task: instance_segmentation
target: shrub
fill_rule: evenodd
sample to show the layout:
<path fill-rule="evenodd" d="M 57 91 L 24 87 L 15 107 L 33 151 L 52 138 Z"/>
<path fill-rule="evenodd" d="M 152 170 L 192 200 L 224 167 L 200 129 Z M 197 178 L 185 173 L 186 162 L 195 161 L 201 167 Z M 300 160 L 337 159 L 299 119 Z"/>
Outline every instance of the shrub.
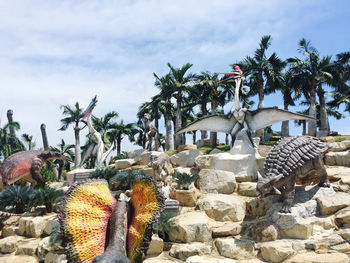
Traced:
<path fill-rule="evenodd" d="M 55 204 L 59 201 L 57 200 L 65 194 L 62 190 L 57 190 L 53 188 L 48 187 L 44 187 L 36 191 L 31 197 L 33 201 L 33 202 L 36 206 L 41 205 L 45 205 L 46 211 L 48 213 L 52 212 Z"/>
<path fill-rule="evenodd" d="M 193 182 L 194 182 L 199 179 L 199 175 L 197 174 L 191 175 L 187 173 L 183 173 L 175 172 L 173 179 L 178 185 L 181 189 L 188 189 L 189 185 Z"/>
<path fill-rule="evenodd" d="M 154 233 L 157 233 L 159 237 L 160 237 L 164 240 L 168 240 L 168 234 L 172 231 L 178 231 L 178 230 L 175 226 L 174 222 L 169 220 L 174 217 L 175 217 L 175 213 L 164 212 L 162 213 L 161 213 L 159 218 L 157 222 L 153 225 L 154 229 Z"/>
<path fill-rule="evenodd" d="M 54 182 L 58 181 L 58 180 L 54 172 L 53 173 L 53 168 L 57 166 L 51 162 L 46 162 L 45 165 L 44 163 L 40 172 L 44 181 L 47 182 Z"/>
<path fill-rule="evenodd" d="M 128 153 L 127 152 L 123 152 L 114 157 L 113 158 L 114 161 L 124 159 L 128 159 L 129 157 L 128 158 Z"/>
<path fill-rule="evenodd" d="M 135 179 L 136 174 L 137 175 L 144 175 L 144 172 L 139 170 L 134 170 L 130 171 L 117 171 L 117 173 L 109 180 L 109 184 L 112 190 L 124 190 L 131 189 Z"/>
<path fill-rule="evenodd" d="M 12 185 L 8 187 L 7 187 L 2 191 L 0 193 L 0 208 L 5 211 L 6 207 L 11 207 L 13 208 L 15 213 L 20 214 L 30 210 L 30 208 L 34 207 L 35 205 L 32 201 L 31 197 L 35 194 L 36 190 L 29 186 Z"/>
<path fill-rule="evenodd" d="M 118 172 L 116 169 L 112 168 L 108 168 L 104 169 L 97 169 L 93 172 L 91 174 L 89 177 L 93 179 L 104 179 L 108 181 L 111 178 Z"/>

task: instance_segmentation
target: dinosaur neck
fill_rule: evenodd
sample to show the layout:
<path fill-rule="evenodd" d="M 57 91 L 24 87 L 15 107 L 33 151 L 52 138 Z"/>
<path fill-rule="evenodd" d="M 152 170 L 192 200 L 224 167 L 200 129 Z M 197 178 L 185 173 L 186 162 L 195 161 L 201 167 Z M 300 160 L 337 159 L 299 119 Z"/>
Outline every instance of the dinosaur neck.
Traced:
<path fill-rule="evenodd" d="M 235 80 L 236 85 L 235 86 L 235 107 L 236 111 L 239 111 L 241 109 L 239 95 L 239 91 L 241 82 L 241 78 L 239 78 Z"/>

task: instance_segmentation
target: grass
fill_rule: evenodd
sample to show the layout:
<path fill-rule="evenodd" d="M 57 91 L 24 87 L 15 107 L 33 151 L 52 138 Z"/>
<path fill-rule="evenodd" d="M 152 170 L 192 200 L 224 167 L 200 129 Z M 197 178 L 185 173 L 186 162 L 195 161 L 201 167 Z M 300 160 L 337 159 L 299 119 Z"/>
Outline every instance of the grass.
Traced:
<path fill-rule="evenodd" d="M 341 142 L 345 140 L 350 140 L 350 135 L 343 135 L 341 136 L 334 136 L 335 142 Z"/>

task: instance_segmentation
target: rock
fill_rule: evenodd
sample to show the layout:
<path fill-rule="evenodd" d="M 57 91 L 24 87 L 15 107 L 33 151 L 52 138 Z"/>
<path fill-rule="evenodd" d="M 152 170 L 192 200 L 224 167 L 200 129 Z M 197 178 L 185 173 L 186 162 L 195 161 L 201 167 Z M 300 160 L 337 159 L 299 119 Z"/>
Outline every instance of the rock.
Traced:
<path fill-rule="evenodd" d="M 58 229 L 59 226 L 58 217 L 59 216 L 55 215 L 48 219 L 45 227 L 44 232 L 47 235 L 51 235 L 51 233 L 55 230 L 53 229 Z"/>
<path fill-rule="evenodd" d="M 53 188 L 57 190 L 63 190 L 65 193 L 68 189 L 70 184 L 68 183 L 70 182 L 64 181 L 62 182 L 51 182 L 49 185 L 49 187 Z"/>
<path fill-rule="evenodd" d="M 164 243 L 162 239 L 156 234 L 153 234 L 152 237 L 149 248 L 148 247 L 147 254 L 149 256 L 156 256 L 162 253 L 164 245 Z"/>
<path fill-rule="evenodd" d="M 275 263 L 282 262 L 288 257 L 294 254 L 295 252 L 292 247 L 292 243 L 288 241 L 280 240 L 277 241 L 267 242 L 262 243 L 260 247 L 262 256 L 266 261 Z"/>
<path fill-rule="evenodd" d="M 9 225 L 11 226 L 4 226 L 2 230 L 2 237 L 14 236 L 18 234 L 19 227 L 17 226 Z"/>
<path fill-rule="evenodd" d="M 275 196 L 270 196 L 261 199 L 259 198 L 255 198 L 247 202 L 246 209 L 246 217 L 250 219 L 254 219 L 254 218 L 266 215 L 267 211 L 272 207 L 273 202 L 275 202 L 277 201 L 277 197 Z"/>
<path fill-rule="evenodd" d="M 207 194 L 202 198 L 198 200 L 198 205 L 200 209 L 206 212 L 207 216 L 217 221 L 229 221 L 238 222 L 243 220 L 245 216 L 246 204 L 244 200 L 239 197 L 231 195 L 215 194 Z"/>
<path fill-rule="evenodd" d="M 255 197 L 257 196 L 256 191 L 256 187 L 257 183 L 253 182 L 242 182 L 238 184 L 238 193 L 241 195 L 253 197 Z"/>
<path fill-rule="evenodd" d="M 332 136 L 326 136 L 322 137 L 319 137 L 318 139 L 324 142 L 331 143 L 335 143 L 335 138 Z"/>
<path fill-rule="evenodd" d="M 273 147 L 274 146 L 264 145 L 260 144 L 259 146 L 258 144 L 258 149 L 257 149 L 259 154 L 263 157 L 266 157 Z"/>
<path fill-rule="evenodd" d="M 0 252 L 5 254 L 7 253 L 11 253 L 16 251 L 18 246 L 18 243 L 19 241 L 24 239 L 23 237 L 17 236 L 8 236 L 10 237 L 5 237 L 7 238 L 0 239 Z"/>
<path fill-rule="evenodd" d="M 234 263 L 237 262 L 231 259 L 220 257 L 216 257 L 205 255 L 203 256 L 192 256 L 188 258 L 187 257 L 186 263 Z"/>
<path fill-rule="evenodd" d="M 234 192 L 236 187 L 236 182 L 234 173 L 226 171 L 217 170 L 211 169 L 202 169 L 199 173 L 199 175 L 200 179 L 196 182 L 196 186 L 199 188 L 202 193 L 211 193 L 230 194 Z"/>
<path fill-rule="evenodd" d="M 212 150 L 209 152 L 209 154 L 213 154 L 222 153 L 223 151 L 216 148 Z"/>
<path fill-rule="evenodd" d="M 339 263 L 346 263 L 350 262 L 350 260 L 347 256 L 346 254 L 340 253 L 328 253 L 320 254 L 313 252 L 304 252 L 302 253 L 298 253 L 285 261 L 283 262 L 288 263 Z"/>
<path fill-rule="evenodd" d="M 215 240 L 215 244 L 217 248 L 220 255 L 228 258 L 240 260 L 241 259 L 250 259 L 255 257 L 254 244 L 254 242 L 250 240 L 241 239 L 223 238 L 219 238 Z"/>
<path fill-rule="evenodd" d="M 51 252 L 50 252 L 45 256 L 44 263 L 61 263 L 66 262 L 66 255 L 64 254 L 58 254 Z"/>
<path fill-rule="evenodd" d="M 344 244 L 344 240 L 340 235 L 336 234 L 332 234 L 322 239 L 318 239 L 310 240 L 305 244 L 305 248 L 313 250 L 318 253 L 327 252 L 331 249 L 332 250 L 343 253 L 347 253 L 350 251 L 350 247 L 349 243 L 345 242 Z"/>
<path fill-rule="evenodd" d="M 187 167 L 193 167 L 195 163 L 195 159 L 202 154 L 201 153 L 201 152 L 196 149 L 192 149 L 188 150 L 185 150 L 171 156 L 170 158 L 172 163 L 178 166 Z"/>
<path fill-rule="evenodd" d="M 317 200 L 319 207 L 321 215 L 325 216 L 336 212 L 337 211 L 350 205 L 350 195 L 345 193 L 339 192 L 338 192 L 333 196 L 322 196 L 317 198 Z"/>
<path fill-rule="evenodd" d="M 35 256 L 39 245 L 40 239 L 24 239 L 26 240 L 22 240 L 18 241 L 16 255 L 22 255 Z"/>
<path fill-rule="evenodd" d="M 204 212 L 195 211 L 184 214 L 181 214 L 177 216 L 170 219 L 170 222 L 173 222 L 176 230 L 170 232 L 169 235 L 170 240 L 174 242 L 182 242 L 186 243 L 193 242 L 205 242 L 211 240 L 211 233 L 209 229 L 208 222 L 208 218 Z"/>
<path fill-rule="evenodd" d="M 309 221 L 300 220 L 301 222 L 294 224 L 292 227 L 288 228 L 280 228 L 280 236 L 283 238 L 302 239 L 306 239 L 310 238 L 313 234 L 313 225 L 308 222 Z"/>
<path fill-rule="evenodd" d="M 263 157 L 257 154 L 256 157 L 256 163 L 258 171 L 263 177 L 264 175 L 264 165 L 266 157 Z"/>
<path fill-rule="evenodd" d="M 325 154 L 325 163 L 326 165 L 337 166 L 343 166 L 350 167 L 350 151 L 343 151 L 341 152 L 330 152 Z"/>
<path fill-rule="evenodd" d="M 49 236 L 40 240 L 40 241 L 38 245 L 37 253 L 36 254 L 39 259 L 40 260 L 44 260 L 46 255 L 50 252 L 54 252 L 64 254 L 64 250 L 61 244 L 57 243 L 53 244 L 50 244 L 50 238 Z"/>
<path fill-rule="evenodd" d="M 328 151 L 333 152 L 339 152 L 346 151 L 350 149 L 350 140 L 345 140 L 341 142 L 331 143 L 329 145 L 330 147 Z"/>
<path fill-rule="evenodd" d="M 171 256 L 175 258 L 177 258 L 184 261 L 189 257 L 197 255 L 201 255 L 210 254 L 212 249 L 211 245 L 203 243 L 197 242 L 193 242 L 195 243 L 183 244 L 174 244 L 171 248 L 169 254 Z"/>
<path fill-rule="evenodd" d="M 173 199 L 178 200 L 180 205 L 183 206 L 187 206 L 192 207 L 196 206 L 197 200 L 199 195 L 198 190 L 197 192 L 195 188 L 193 188 L 189 190 L 175 190 L 171 191 L 169 196 Z"/>
<path fill-rule="evenodd" d="M 181 145 L 177 147 L 177 151 L 178 153 L 184 151 L 193 149 L 197 149 L 197 145 L 193 144 L 191 145 Z"/>
<path fill-rule="evenodd" d="M 94 169 L 87 169 L 80 168 L 72 170 L 68 172 L 67 171 L 66 177 L 69 184 L 70 184 L 76 181 L 81 181 L 89 178 L 90 174 L 96 170 Z"/>
<path fill-rule="evenodd" d="M 159 257 L 148 258 L 143 261 L 143 263 L 168 263 L 181 262 L 183 261 L 174 260 L 176 259 L 170 259 L 162 254 L 163 255 L 157 256 Z"/>
<path fill-rule="evenodd" d="M 217 156 L 216 154 L 208 154 L 206 155 L 202 155 L 198 156 L 195 160 L 195 165 L 198 169 L 202 170 L 203 169 L 214 169 L 215 167 L 215 163 Z"/>
<path fill-rule="evenodd" d="M 125 169 L 130 167 L 137 162 L 133 159 L 122 159 L 120 160 L 116 160 L 115 165 L 115 169 Z"/>
<path fill-rule="evenodd" d="M 278 227 L 274 224 L 270 222 L 266 221 L 260 221 L 258 222 L 252 226 L 252 235 L 253 239 L 257 242 L 262 242 L 273 241 L 277 240 L 278 236 Z"/>
<path fill-rule="evenodd" d="M 0 259 L 0 263 L 38 263 L 38 261 L 35 257 L 29 256 L 16 256 L 10 255 L 12 256 L 1 256 Z"/>
<path fill-rule="evenodd" d="M 148 165 L 150 163 L 150 159 L 152 152 L 150 152 L 146 150 L 143 151 L 143 152 L 138 155 L 134 156 L 136 157 L 131 157 L 129 158 L 134 158 L 135 162 L 140 165 Z"/>
<path fill-rule="evenodd" d="M 342 226 L 346 227 L 350 227 L 350 207 L 346 207 L 338 211 L 337 212 L 335 215 L 335 222 L 338 226 L 342 227 Z"/>
<path fill-rule="evenodd" d="M 241 233 L 242 227 L 240 223 L 232 222 L 217 222 L 216 225 L 217 226 L 212 226 L 211 224 L 212 235 L 214 238 L 219 237 L 235 236 Z M 219 226 L 217 223 L 221 223 Z"/>
<path fill-rule="evenodd" d="M 29 237 L 40 237 L 44 232 L 46 225 L 48 221 L 54 219 L 52 218 L 57 218 L 57 215 L 48 215 L 50 216 L 36 217 L 22 217 L 19 221 L 19 234 L 22 235 Z"/>
<path fill-rule="evenodd" d="M 196 143 L 197 147 L 209 147 L 213 146 L 211 144 L 211 139 L 207 138 L 209 139 L 201 139 L 196 141 Z M 216 144 L 219 145 L 219 141 L 218 139 Z"/>
<path fill-rule="evenodd" d="M 196 170 L 197 169 L 185 167 L 176 167 L 175 169 L 174 167 L 174 172 L 177 173 L 185 173 L 189 175 L 193 175 L 197 173 Z"/>
<path fill-rule="evenodd" d="M 350 179 L 346 179 L 350 177 L 350 169 L 349 167 L 339 166 L 327 166 L 326 169 L 328 176 L 329 179 L 332 180 L 336 180 L 343 179 L 349 182 L 350 185 Z"/>
<path fill-rule="evenodd" d="M 147 150 L 140 148 L 142 149 L 137 149 L 131 152 L 129 152 L 127 153 L 129 158 L 135 159 L 136 158 L 142 154 L 143 152 L 147 151 Z"/>

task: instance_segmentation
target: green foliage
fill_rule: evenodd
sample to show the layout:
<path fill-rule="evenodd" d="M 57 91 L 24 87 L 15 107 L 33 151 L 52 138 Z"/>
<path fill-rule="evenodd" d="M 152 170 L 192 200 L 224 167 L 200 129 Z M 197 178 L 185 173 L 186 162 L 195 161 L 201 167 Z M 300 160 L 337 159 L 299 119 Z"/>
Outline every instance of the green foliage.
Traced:
<path fill-rule="evenodd" d="M 199 147 L 196 149 L 200 151 L 204 153 L 202 154 L 207 154 L 214 149 L 211 147 Z"/>
<path fill-rule="evenodd" d="M 216 148 L 222 151 L 229 151 L 231 147 L 230 145 L 218 145 Z"/>
<path fill-rule="evenodd" d="M 345 140 L 350 140 L 350 135 L 344 135 L 342 136 L 334 136 L 335 142 L 341 142 Z"/>
<path fill-rule="evenodd" d="M 58 199 L 64 195 L 64 192 L 61 190 L 57 190 L 53 188 L 49 187 L 45 187 L 38 190 L 34 193 L 32 194 L 31 199 L 32 199 L 35 206 L 44 205 L 45 205 L 46 211 L 48 213 L 52 212 L 55 204 L 57 203 Z"/>
<path fill-rule="evenodd" d="M 62 244 L 62 240 L 61 236 L 59 232 L 60 227 L 61 226 L 57 225 L 53 228 L 51 235 L 50 236 L 49 243 L 51 247 L 53 247 L 57 244 Z"/>
<path fill-rule="evenodd" d="M 115 176 L 114 176 L 109 180 L 109 184 L 112 190 L 124 190 L 131 189 L 136 175 L 144 175 L 143 171 L 137 170 L 133 170 L 131 171 L 118 171 Z"/>
<path fill-rule="evenodd" d="M 175 172 L 173 179 L 178 184 L 180 188 L 184 189 L 188 188 L 189 185 L 193 182 L 194 182 L 199 179 L 199 175 L 197 174 L 195 174 L 191 175 L 187 173 L 183 173 Z"/>
<path fill-rule="evenodd" d="M 31 198 L 36 191 L 31 187 L 29 186 L 12 185 L 8 187 L 7 187 L 2 191 L 0 193 L 0 206 L 1 210 L 5 210 L 7 206 L 8 207 L 12 207 L 15 213 L 21 214 L 33 207 L 36 205 L 33 203 Z"/>
<path fill-rule="evenodd" d="M 158 234 L 158 236 L 162 238 L 164 240 L 166 240 L 168 235 L 171 231 L 178 231 L 178 230 L 173 221 L 171 221 L 169 220 L 177 215 L 174 213 L 165 212 L 161 213 L 159 218 L 157 222 L 153 225 L 154 229 L 154 232 Z"/>
<path fill-rule="evenodd" d="M 175 154 L 178 152 L 175 150 L 168 150 L 166 151 L 163 152 L 167 154 L 170 156 Z"/>
<path fill-rule="evenodd" d="M 95 179 L 104 179 L 108 181 L 109 181 L 110 177 L 111 179 L 115 174 L 116 176 L 117 170 L 113 168 L 108 168 L 104 169 L 97 169 L 93 172 L 91 173 L 90 178 Z"/>
<path fill-rule="evenodd" d="M 113 158 L 114 161 L 124 159 L 128 159 L 129 157 L 128 158 L 128 153 L 124 151 L 123 152 L 114 157 Z"/>
<path fill-rule="evenodd" d="M 44 181 L 47 182 L 56 182 L 57 180 L 57 178 L 54 172 L 53 173 L 53 169 L 55 166 L 51 161 L 44 163 L 40 172 L 40 173 L 42 176 Z"/>

